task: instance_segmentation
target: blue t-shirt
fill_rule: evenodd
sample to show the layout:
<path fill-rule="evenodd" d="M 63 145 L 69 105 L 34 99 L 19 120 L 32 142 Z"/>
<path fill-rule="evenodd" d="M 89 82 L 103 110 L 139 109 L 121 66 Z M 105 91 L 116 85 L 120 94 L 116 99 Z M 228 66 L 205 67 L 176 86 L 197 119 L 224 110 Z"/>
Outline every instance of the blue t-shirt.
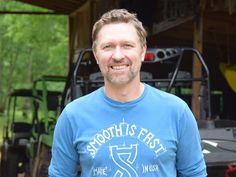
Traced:
<path fill-rule="evenodd" d="M 52 150 L 52 157 L 49 169 L 49 175 L 52 177 L 72 177 L 76 176 L 79 164 L 81 169 L 81 177 L 166 177 L 175 177 L 178 170 L 179 176 L 188 177 L 206 177 L 206 168 L 200 144 L 200 138 L 195 118 L 186 103 L 179 98 L 171 94 L 164 92 L 145 84 L 145 88 L 142 96 L 135 100 L 123 103 L 115 101 L 107 97 L 104 92 L 104 88 L 101 88 L 68 104 L 59 117 L 54 134 L 54 138 Z"/>

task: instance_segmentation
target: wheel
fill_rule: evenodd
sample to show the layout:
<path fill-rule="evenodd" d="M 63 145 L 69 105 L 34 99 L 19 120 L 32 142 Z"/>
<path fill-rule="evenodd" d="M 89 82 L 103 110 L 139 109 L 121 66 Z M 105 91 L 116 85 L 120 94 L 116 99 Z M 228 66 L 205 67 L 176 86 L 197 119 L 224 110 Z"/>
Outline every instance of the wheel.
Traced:
<path fill-rule="evenodd" d="M 6 176 L 9 177 L 17 177 L 18 173 L 18 154 L 16 152 L 8 151 L 7 155 L 6 166 Z"/>
<path fill-rule="evenodd" d="M 2 177 L 6 177 L 6 163 L 5 159 L 6 161 L 5 156 L 5 149 L 3 145 L 1 148 L 1 159 L 0 164 L 1 162 L 0 167 L 0 176 Z"/>
<path fill-rule="evenodd" d="M 48 177 L 48 169 L 50 161 L 49 159 L 44 159 L 46 158 L 42 159 L 39 165 L 39 168 L 38 177 Z"/>
<path fill-rule="evenodd" d="M 10 151 L 8 150 L 10 149 L 6 149 L 5 146 L 2 146 L 1 149 L 1 177 L 17 177 L 18 171 L 18 157 L 17 153 Z"/>
<path fill-rule="evenodd" d="M 37 156 L 35 160 L 33 174 L 32 176 L 35 177 L 48 177 L 48 168 L 50 163 L 51 157 L 51 152 L 50 147 L 44 146 L 46 145 L 41 145 L 41 150 L 39 156 Z"/>

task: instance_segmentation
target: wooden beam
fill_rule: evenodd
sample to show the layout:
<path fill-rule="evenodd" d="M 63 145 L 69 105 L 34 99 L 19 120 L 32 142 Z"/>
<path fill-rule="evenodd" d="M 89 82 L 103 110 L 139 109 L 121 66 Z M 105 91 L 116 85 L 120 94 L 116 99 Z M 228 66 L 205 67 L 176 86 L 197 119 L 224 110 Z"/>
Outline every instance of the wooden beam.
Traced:
<path fill-rule="evenodd" d="M 25 15 L 65 15 L 65 14 L 57 12 L 42 11 L 0 11 L 0 14 L 10 14 Z"/>
<path fill-rule="evenodd" d="M 155 24 L 152 30 L 152 34 L 150 35 L 155 35 L 161 32 L 166 31 L 175 27 L 193 20 L 194 18 L 193 14 L 192 16 L 187 17 L 183 18 L 179 18 L 173 21 L 167 20 L 161 22 L 157 24 Z"/>
<path fill-rule="evenodd" d="M 203 50 L 203 11 L 200 6 L 199 8 L 199 12 L 197 16 L 196 15 L 196 19 L 194 22 L 194 30 L 193 43 L 193 47 L 197 49 L 201 54 Z M 201 85 L 200 82 L 193 82 L 192 86 L 193 90 L 192 99 L 192 109 L 193 113 L 197 119 L 202 119 L 200 104 L 199 96 L 200 94 L 200 89 Z M 195 54 L 193 57 L 193 68 L 192 75 L 193 73 L 193 78 L 198 78 L 202 76 L 202 68 L 201 64 L 199 60 L 198 61 Z"/>
<path fill-rule="evenodd" d="M 58 0 L 46 0 L 48 1 L 42 0 L 17 0 L 17 1 L 33 5 L 34 6 L 36 6 L 48 9 L 53 10 L 57 12 L 62 13 L 68 15 L 75 11 L 76 10 L 83 5 L 86 1 L 87 0 L 62 0 L 64 1 Z"/>

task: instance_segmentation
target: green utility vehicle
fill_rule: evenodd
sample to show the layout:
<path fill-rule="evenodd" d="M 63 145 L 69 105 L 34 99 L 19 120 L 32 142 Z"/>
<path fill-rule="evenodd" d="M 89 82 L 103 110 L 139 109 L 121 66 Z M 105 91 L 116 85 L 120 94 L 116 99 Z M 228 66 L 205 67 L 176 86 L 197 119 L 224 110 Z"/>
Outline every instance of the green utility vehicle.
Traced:
<path fill-rule="evenodd" d="M 3 131 L 3 143 L 1 146 L 1 177 L 16 177 L 20 173 L 27 177 L 38 176 L 42 177 L 47 175 L 47 168 L 50 158 L 50 152 L 53 134 L 53 131 L 55 123 L 61 108 L 60 104 L 61 100 L 62 91 L 64 87 L 65 78 L 60 76 L 44 76 L 34 81 L 33 89 L 19 89 L 15 90 L 9 94 L 9 97 L 6 121 Z M 44 154 L 44 158 L 39 158 L 43 152 Z"/>
<path fill-rule="evenodd" d="M 28 168 L 28 164 L 29 160 L 26 153 L 26 147 L 31 135 L 32 124 L 33 112 L 33 100 L 38 98 L 33 96 L 31 89 L 16 89 L 9 94 L 8 98 L 7 113 L 4 127 L 3 132 L 3 143 L 1 146 L 1 177 L 17 177 L 18 173 L 24 172 Z"/>
<path fill-rule="evenodd" d="M 26 172 L 32 177 L 43 177 L 47 176 L 47 170 L 51 156 L 51 148 L 53 137 L 54 127 L 60 112 L 61 112 L 61 98 L 66 78 L 62 76 L 43 76 L 38 79 L 34 81 L 32 93 L 34 97 L 36 97 L 35 103 L 37 111 L 36 112 L 33 119 L 33 123 L 30 140 L 27 145 L 27 153 L 29 160 L 29 171 Z M 40 89 L 42 91 L 40 94 L 36 91 Z"/>

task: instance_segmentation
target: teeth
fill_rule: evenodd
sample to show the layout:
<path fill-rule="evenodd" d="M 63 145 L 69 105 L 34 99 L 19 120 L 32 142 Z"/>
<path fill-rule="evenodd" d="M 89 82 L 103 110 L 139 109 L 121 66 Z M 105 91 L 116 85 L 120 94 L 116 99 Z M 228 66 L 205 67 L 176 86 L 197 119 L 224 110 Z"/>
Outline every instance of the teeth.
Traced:
<path fill-rule="evenodd" d="M 126 66 L 124 65 L 120 66 L 112 66 L 112 69 L 117 70 L 121 70 L 126 68 Z"/>

